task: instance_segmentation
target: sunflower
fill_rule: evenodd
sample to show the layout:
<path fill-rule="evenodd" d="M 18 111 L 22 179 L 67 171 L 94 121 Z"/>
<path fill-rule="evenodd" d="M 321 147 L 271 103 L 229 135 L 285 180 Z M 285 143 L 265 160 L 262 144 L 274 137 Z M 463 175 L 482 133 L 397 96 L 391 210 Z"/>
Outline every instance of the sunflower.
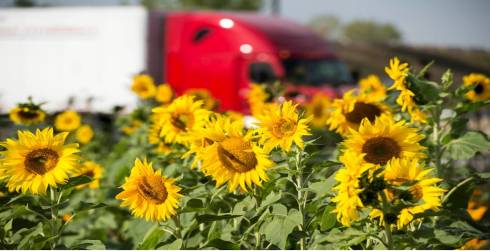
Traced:
<path fill-rule="evenodd" d="M 351 130 L 358 130 L 361 122 L 365 118 L 372 122 L 378 117 L 385 113 L 388 117 L 390 113 L 388 107 L 382 103 L 378 102 L 370 95 L 366 95 L 362 94 L 358 96 L 354 95 L 354 89 L 345 93 L 342 99 L 335 99 L 332 105 L 333 112 L 331 112 L 327 120 L 327 124 L 331 130 L 335 130 L 336 132 L 345 136 L 349 134 Z"/>
<path fill-rule="evenodd" d="M 146 74 L 140 74 L 133 77 L 133 82 L 131 87 L 132 91 L 138 95 L 141 99 L 148 99 L 154 97 L 156 93 L 156 87 L 154 81 L 151 76 L 150 76 Z"/>
<path fill-rule="evenodd" d="M 364 154 L 359 155 L 352 152 L 346 152 L 346 154 L 342 155 L 340 159 L 344 166 L 336 174 L 335 178 L 339 184 L 333 188 L 337 195 L 331 200 L 336 203 L 336 208 L 333 212 L 337 214 L 337 220 L 345 226 L 350 226 L 352 222 L 358 219 L 360 209 L 365 207 L 363 200 L 368 203 L 366 197 L 363 193 L 363 191 L 368 189 L 367 185 L 362 181 L 361 177 L 369 176 L 376 167 L 362 164 Z"/>
<path fill-rule="evenodd" d="M 300 148 L 304 148 L 303 136 L 311 135 L 309 131 L 308 123 L 311 121 L 311 117 L 301 119 L 296 110 L 297 105 L 293 105 L 292 101 L 287 101 L 282 104 L 273 110 L 267 111 L 258 116 L 259 123 L 258 124 L 259 128 L 258 131 L 261 136 L 260 139 L 260 143 L 263 144 L 267 152 L 278 146 L 287 152 L 290 151 L 293 142 Z"/>
<path fill-rule="evenodd" d="M 218 107 L 219 103 L 211 94 L 207 89 L 190 89 L 186 91 L 186 94 L 189 95 L 194 96 L 195 100 L 198 101 L 202 101 L 203 103 L 203 108 L 209 110 L 214 110 Z"/>
<path fill-rule="evenodd" d="M 209 111 L 201 108 L 202 104 L 202 101 L 194 101 L 193 96 L 184 95 L 174 100 L 168 106 L 156 108 L 152 110 L 160 121 L 162 129 L 159 136 L 163 137 L 166 143 L 177 143 L 185 145 L 189 143 L 189 132 L 193 130 L 194 128 L 199 127 L 199 124 L 206 120 L 210 113 Z"/>
<path fill-rule="evenodd" d="M 370 96 L 375 100 L 379 101 L 383 101 L 386 97 L 386 88 L 381 81 L 377 75 L 372 74 L 360 80 L 359 85 L 361 94 L 365 94 Z"/>
<path fill-rule="evenodd" d="M 71 131 L 75 130 L 80 127 L 81 123 L 81 118 L 79 114 L 75 111 L 71 110 L 67 110 L 57 115 L 55 119 L 55 128 L 59 131 Z"/>
<path fill-rule="evenodd" d="M 166 104 L 170 102 L 172 99 L 174 95 L 174 93 L 170 85 L 166 84 L 161 84 L 157 87 L 156 92 L 155 99 L 159 102 Z"/>
<path fill-rule="evenodd" d="M 443 180 L 441 179 L 432 177 L 428 174 L 433 170 L 423 168 L 419 163 L 417 159 L 400 159 L 396 158 L 387 162 L 384 172 L 384 179 L 388 184 L 388 188 L 385 192 L 393 208 L 400 209 L 396 219 L 397 228 L 401 229 L 413 221 L 415 215 L 422 213 L 428 210 L 438 210 L 441 205 L 441 197 L 446 190 L 439 188 L 436 184 Z M 382 214 L 378 210 L 372 213 L 370 217 L 380 217 L 383 222 Z M 407 189 L 393 189 L 401 186 L 409 188 Z"/>
<path fill-rule="evenodd" d="M 465 86 L 474 86 L 473 89 L 466 93 L 466 97 L 470 100 L 474 102 L 483 101 L 490 99 L 490 78 L 482 74 L 473 73 L 463 77 L 463 81 Z"/>
<path fill-rule="evenodd" d="M 427 115 L 420 110 L 417 106 L 413 98 L 416 95 L 406 86 L 406 77 L 409 71 L 408 64 L 403 62 L 401 65 L 399 60 L 396 56 L 394 59 L 390 59 L 390 67 L 385 67 L 385 71 L 394 82 L 392 86 L 387 89 L 389 90 L 396 89 L 400 92 L 396 100 L 397 104 L 401 106 L 402 113 L 406 111 L 410 114 L 412 121 L 417 121 L 421 123 L 427 123 Z"/>
<path fill-rule="evenodd" d="M 324 127 L 329 116 L 329 110 L 331 107 L 331 101 L 329 97 L 328 96 L 321 93 L 316 93 L 313 97 L 311 101 L 305 106 L 306 110 L 306 115 L 312 117 L 311 123 L 314 127 L 318 128 L 322 128 Z"/>
<path fill-rule="evenodd" d="M 162 128 L 162 124 L 160 120 L 158 118 L 157 114 L 152 114 L 150 117 L 150 121 L 151 121 L 148 134 L 148 142 L 151 144 L 156 145 L 156 146 L 153 151 L 159 154 L 166 154 L 170 153 L 172 149 L 171 149 L 170 145 L 164 142 L 162 136 L 161 138 L 160 133 Z"/>
<path fill-rule="evenodd" d="M 239 112 L 229 110 L 224 113 L 224 115 L 231 119 L 233 121 L 241 121 L 243 122 L 245 118 L 245 115 Z"/>
<path fill-rule="evenodd" d="M 53 135 L 53 128 L 48 128 L 41 130 L 37 129 L 35 134 L 28 131 L 18 131 L 18 141 L 12 139 L 8 139 L 4 142 L 0 143 L 6 150 L 2 152 L 3 157 L 0 161 L 0 171 L 2 178 L 6 180 L 9 191 L 14 191 L 26 193 L 29 191 L 35 194 L 45 194 L 48 186 L 57 187 L 57 184 L 64 184 L 76 166 L 78 157 L 74 154 L 79 151 L 77 144 L 64 144 L 66 138 L 69 133 L 65 132 Z"/>
<path fill-rule="evenodd" d="M 268 92 L 265 86 L 257 84 L 250 84 L 250 88 L 247 94 L 247 101 L 250 107 L 250 110 L 253 116 L 257 116 L 261 114 L 265 111 L 274 109 L 275 102 L 272 102 L 274 97 L 273 96 L 270 92 Z"/>
<path fill-rule="evenodd" d="M 76 137 L 79 143 L 85 144 L 89 143 L 92 139 L 94 135 L 93 129 L 92 129 L 90 125 L 86 124 L 79 127 L 76 132 Z"/>
<path fill-rule="evenodd" d="M 204 127 L 197 131 L 206 136 L 203 140 L 203 144 L 200 151 L 197 151 L 196 159 L 201 161 L 201 170 L 205 175 L 210 176 L 216 181 L 217 187 L 227 183 L 229 192 L 234 191 L 238 186 L 243 191 L 247 191 L 254 184 L 260 187 L 262 182 L 269 180 L 265 171 L 273 165 L 272 161 L 268 159 L 268 153 L 251 141 L 251 133 L 244 134 L 243 123 L 236 121 L 232 122 L 230 119 L 218 117 L 216 122 L 211 125 L 213 126 Z"/>
<path fill-rule="evenodd" d="M 100 179 L 101 179 L 103 171 L 102 167 L 98 164 L 92 161 L 85 161 L 80 165 L 80 169 L 78 171 L 78 175 L 80 176 L 84 175 L 89 177 L 93 180 L 89 183 L 77 186 L 78 189 L 81 189 L 85 187 L 88 187 L 92 189 L 96 189 L 99 188 Z"/>
<path fill-rule="evenodd" d="M 377 118 L 373 123 L 366 118 L 362 121 L 358 131 L 352 130 L 350 134 L 343 143 L 347 151 L 351 151 L 358 155 L 365 154 L 363 159 L 366 164 L 373 165 L 384 165 L 393 158 L 403 158 L 420 159 L 425 157 L 424 150 L 426 149 L 418 143 L 425 137 L 421 134 L 418 134 L 417 129 L 408 127 L 404 121 L 396 122 L 390 117 L 384 115 Z"/>
<path fill-rule="evenodd" d="M 130 175 L 122 186 L 123 191 L 116 196 L 116 199 L 124 200 L 121 205 L 129 207 L 133 214 L 137 217 L 144 218 L 148 221 L 165 221 L 177 213 L 176 210 L 178 208 L 179 200 L 182 195 L 178 192 L 182 189 L 174 184 L 174 179 L 164 177 L 161 170 L 154 171 L 151 162 L 143 161 L 136 159 Z"/>
<path fill-rule="evenodd" d="M 18 106 L 12 109 L 9 114 L 10 120 L 16 124 L 31 125 L 42 123 L 46 117 L 46 113 L 41 109 L 40 105 L 33 104 L 31 100 L 29 103 L 24 103 L 18 104 Z"/>
<path fill-rule="evenodd" d="M 122 127 L 121 130 L 124 134 L 129 135 L 133 134 L 134 132 L 140 128 L 143 124 L 144 123 L 140 120 L 138 119 L 134 119 L 129 122 L 129 125 Z"/>

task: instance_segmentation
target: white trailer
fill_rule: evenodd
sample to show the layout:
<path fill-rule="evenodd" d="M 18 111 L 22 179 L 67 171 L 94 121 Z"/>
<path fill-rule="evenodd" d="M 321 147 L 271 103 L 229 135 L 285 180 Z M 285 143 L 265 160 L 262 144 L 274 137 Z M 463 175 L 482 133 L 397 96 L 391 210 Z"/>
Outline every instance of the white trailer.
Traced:
<path fill-rule="evenodd" d="M 131 76 L 145 69 L 147 11 L 141 7 L 131 6 L 129 7 L 65 7 L 43 8 L 8 8 L 0 9 L 0 112 L 5 113 L 19 102 L 26 101 L 28 96 L 32 96 L 35 101 L 46 101 L 45 109 L 53 111 L 66 108 L 70 96 L 75 98 L 74 108 L 80 110 L 88 110 L 86 100 L 93 97 L 92 111 L 109 111 L 114 105 L 122 105 L 132 108 L 136 103 L 136 98 L 130 91 Z"/>

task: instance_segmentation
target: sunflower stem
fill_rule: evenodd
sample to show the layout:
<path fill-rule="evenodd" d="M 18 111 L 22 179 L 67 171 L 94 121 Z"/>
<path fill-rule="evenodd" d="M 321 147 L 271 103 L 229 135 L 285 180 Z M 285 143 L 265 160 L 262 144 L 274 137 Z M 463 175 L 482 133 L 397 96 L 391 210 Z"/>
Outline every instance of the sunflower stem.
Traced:
<path fill-rule="evenodd" d="M 387 247 L 389 250 L 393 250 L 393 241 L 392 236 L 390 223 L 389 225 L 387 216 L 388 210 L 388 204 L 386 196 L 386 195 L 383 190 L 381 193 L 382 201 L 382 207 L 383 215 L 384 227 L 386 239 Z"/>
<path fill-rule="evenodd" d="M 186 242 L 182 236 L 182 230 L 180 218 L 180 214 L 177 214 L 173 219 L 176 226 L 175 230 L 175 234 L 177 238 L 182 240 L 182 249 L 185 249 L 186 247 Z"/>
<path fill-rule="evenodd" d="M 51 227 L 51 235 L 52 239 L 51 244 L 51 249 L 55 249 L 58 238 L 56 237 L 59 233 L 58 234 L 57 222 L 56 224 L 58 211 L 57 208 L 57 202 L 58 200 L 56 194 L 56 190 L 51 187 L 50 188 L 50 195 L 51 209 L 50 207 L 51 213 L 51 221 L 50 219 Z"/>
<path fill-rule="evenodd" d="M 306 204 L 305 198 L 303 192 L 303 188 L 304 184 L 303 175 L 302 152 L 303 151 L 296 148 L 295 166 L 297 171 L 296 178 L 296 186 L 297 192 L 298 210 L 300 214 L 302 217 L 302 222 L 298 227 L 300 231 L 305 231 L 304 226 L 305 219 L 305 215 L 304 211 Z M 299 241 L 301 251 L 305 249 L 305 238 L 306 237 L 302 236 Z"/>

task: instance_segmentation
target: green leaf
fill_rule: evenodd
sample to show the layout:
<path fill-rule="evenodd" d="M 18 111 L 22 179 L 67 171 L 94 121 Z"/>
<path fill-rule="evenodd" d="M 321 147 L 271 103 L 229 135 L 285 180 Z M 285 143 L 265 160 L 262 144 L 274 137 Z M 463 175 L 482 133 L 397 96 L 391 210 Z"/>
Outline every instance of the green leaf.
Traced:
<path fill-rule="evenodd" d="M 210 241 L 203 247 L 211 247 L 216 248 L 222 250 L 236 250 L 240 249 L 240 245 L 229 241 L 227 241 L 220 239 L 214 239 Z"/>
<path fill-rule="evenodd" d="M 222 220 L 235 218 L 243 216 L 241 215 L 217 215 L 205 214 L 203 215 L 197 215 L 196 217 L 196 221 L 197 219 L 198 223 L 205 223 L 209 222 Z"/>
<path fill-rule="evenodd" d="M 102 203 L 96 203 L 98 204 L 92 203 L 88 203 L 81 201 L 79 207 L 78 212 L 94 209 L 105 207 L 107 206 L 106 204 Z"/>
<path fill-rule="evenodd" d="M 186 207 L 188 207 L 192 209 L 200 209 L 204 208 L 204 204 L 203 204 L 202 200 L 198 199 L 191 199 L 187 202 Z"/>
<path fill-rule="evenodd" d="M 421 104 L 423 105 L 435 100 L 436 97 L 439 97 L 440 89 L 437 83 L 432 82 L 417 78 L 409 73 L 406 79 L 410 90 L 415 93 L 414 99 L 417 104 Z"/>
<path fill-rule="evenodd" d="M 159 250 L 177 250 L 181 249 L 183 241 L 181 240 L 183 239 L 176 239 L 176 240 L 169 244 L 168 244 L 158 247 Z"/>
<path fill-rule="evenodd" d="M 71 249 L 82 249 L 86 250 L 93 249 L 101 250 L 105 250 L 105 247 L 103 243 L 99 240 L 82 240 L 74 242 L 70 248 Z"/>
<path fill-rule="evenodd" d="M 438 229 L 435 229 L 434 232 L 436 238 L 444 244 L 451 246 L 452 246 L 459 242 L 461 238 L 461 236 L 452 235 L 452 234 L 446 231 Z"/>
<path fill-rule="evenodd" d="M 320 227 L 321 231 L 325 231 L 329 230 L 334 227 L 337 221 L 336 219 L 336 215 L 333 213 L 331 212 L 336 208 L 333 206 L 326 206 L 322 216 L 321 221 Z"/>
<path fill-rule="evenodd" d="M 264 208 L 271 204 L 272 204 L 281 199 L 282 195 L 281 192 L 277 193 L 273 192 L 271 192 L 261 203 L 259 211 L 260 211 L 260 209 Z"/>
<path fill-rule="evenodd" d="M 327 178 L 327 179 L 316 182 L 310 184 L 308 188 L 315 193 L 317 198 L 322 198 L 326 196 L 331 193 L 333 187 L 337 182 L 335 179 L 336 172 Z"/>
<path fill-rule="evenodd" d="M 483 179 L 490 179 L 490 172 L 485 172 L 483 173 L 477 173 L 477 177 L 478 176 Z"/>
<path fill-rule="evenodd" d="M 444 89 L 447 90 L 453 83 L 453 75 L 450 69 L 449 69 L 442 75 L 441 80 L 442 81 L 441 83 Z"/>
<path fill-rule="evenodd" d="M 160 238 L 166 234 L 166 232 L 160 229 L 156 226 L 154 227 L 148 231 L 143 241 L 138 245 L 137 249 L 149 250 L 150 249 L 155 249 L 160 240 Z"/>
<path fill-rule="evenodd" d="M 490 151 L 490 143 L 484 135 L 480 133 L 471 131 L 465 134 L 461 137 L 453 140 L 449 142 L 446 146 L 448 153 L 452 159 L 459 160 L 466 160 L 471 158 L 478 152 L 486 152 Z"/>
<path fill-rule="evenodd" d="M 71 178 L 70 178 L 66 184 L 62 185 L 62 189 L 66 189 L 74 187 L 80 185 L 86 184 L 92 182 L 92 178 L 88 176 L 82 175 L 83 176 L 79 176 Z"/>

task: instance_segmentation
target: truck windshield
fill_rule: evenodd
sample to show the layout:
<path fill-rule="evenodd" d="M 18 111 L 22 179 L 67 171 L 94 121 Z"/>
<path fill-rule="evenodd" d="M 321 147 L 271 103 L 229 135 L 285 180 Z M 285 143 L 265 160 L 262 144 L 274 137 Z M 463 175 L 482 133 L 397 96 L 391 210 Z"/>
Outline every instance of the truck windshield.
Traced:
<path fill-rule="evenodd" d="M 298 84 L 316 86 L 327 84 L 337 86 L 341 84 L 352 82 L 351 76 L 345 64 L 335 59 L 289 59 L 282 62 L 286 71 L 285 80 L 294 84 Z"/>

